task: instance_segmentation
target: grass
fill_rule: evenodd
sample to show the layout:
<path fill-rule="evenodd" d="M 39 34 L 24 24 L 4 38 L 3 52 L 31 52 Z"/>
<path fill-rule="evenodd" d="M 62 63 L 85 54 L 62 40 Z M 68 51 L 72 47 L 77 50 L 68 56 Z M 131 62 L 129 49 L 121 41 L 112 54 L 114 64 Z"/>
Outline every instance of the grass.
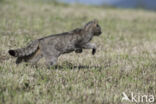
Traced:
<path fill-rule="evenodd" d="M 130 102 L 121 102 L 122 92 L 126 92 L 130 96 L 131 92 L 148 95 L 148 94 L 156 96 L 156 25 L 156 13 L 151 11 L 127 9 L 118 9 L 99 7 L 80 5 L 82 4 L 75 4 L 71 5 L 44 0 L 4 0 L 0 4 L 0 78 L 0 104 L 123 104 L 134 104 Z M 99 46 L 95 56 L 91 56 L 91 50 L 86 50 L 81 54 L 70 53 L 60 56 L 57 64 L 63 67 L 59 69 L 47 69 L 44 65 L 44 60 L 41 60 L 36 69 L 24 63 L 17 66 L 15 64 L 15 58 L 8 55 L 7 51 L 10 49 L 19 48 L 24 46 L 32 40 L 51 34 L 59 33 L 72 30 L 83 25 L 90 20 L 97 18 L 102 28 L 103 34 L 99 37 L 94 38 L 93 42 L 94 42 Z M 156 103 L 156 97 L 154 103 Z"/>

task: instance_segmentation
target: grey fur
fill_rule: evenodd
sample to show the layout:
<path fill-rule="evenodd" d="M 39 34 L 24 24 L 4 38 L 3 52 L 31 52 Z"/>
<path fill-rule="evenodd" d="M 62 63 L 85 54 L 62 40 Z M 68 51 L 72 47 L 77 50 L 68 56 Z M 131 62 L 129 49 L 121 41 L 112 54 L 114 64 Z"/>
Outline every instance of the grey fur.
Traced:
<path fill-rule="evenodd" d="M 74 51 L 77 53 L 81 53 L 83 49 L 92 49 L 92 54 L 94 55 L 96 51 L 96 45 L 93 43 L 88 43 L 92 40 L 93 36 L 99 36 L 102 32 L 101 33 L 101 28 L 98 24 L 98 20 L 94 20 L 89 22 L 82 28 L 79 28 L 75 29 L 70 32 L 61 33 L 61 34 L 52 35 L 42 38 L 36 40 L 31 43 L 25 48 L 14 50 L 9 50 L 9 54 L 15 57 L 17 57 L 16 63 L 18 64 L 22 62 L 22 61 L 29 62 L 33 64 L 37 63 L 40 59 L 40 58 L 44 57 L 48 66 L 55 65 L 57 64 L 57 60 L 60 55 L 62 54 L 69 53 Z"/>

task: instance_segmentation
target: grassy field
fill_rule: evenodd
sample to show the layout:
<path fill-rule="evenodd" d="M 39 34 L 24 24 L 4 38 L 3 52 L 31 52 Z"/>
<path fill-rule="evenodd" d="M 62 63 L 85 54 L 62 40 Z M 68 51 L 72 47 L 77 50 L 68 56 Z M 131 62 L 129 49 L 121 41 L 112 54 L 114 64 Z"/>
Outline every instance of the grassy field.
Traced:
<path fill-rule="evenodd" d="M 131 92 L 143 95 L 155 95 L 155 102 L 151 104 L 156 104 L 156 12 L 141 10 L 108 8 L 92 6 L 87 6 L 79 4 L 75 4 L 71 5 L 54 2 L 50 2 L 50 0 L 2 0 L 0 3 L 0 104 L 126 104 L 134 104 L 131 102 L 121 102 L 122 92 L 125 92 L 129 97 Z M 15 65 L 15 58 L 8 55 L 7 51 L 10 49 L 18 48 L 26 46 L 30 41 L 47 35 L 69 31 L 75 28 L 83 26 L 85 23 L 95 18 L 99 19 L 99 23 L 102 27 L 103 34 L 99 37 L 94 38 L 93 42 L 94 42 L 98 45 L 97 52 L 94 57 L 91 54 L 91 50 L 86 50 L 81 54 L 72 53 L 63 55 L 59 57 L 58 64 L 63 68 L 56 69 L 52 68 L 48 70 L 44 65 L 44 59 L 39 62 L 38 68 L 34 68 L 24 63 L 20 65 Z M 139 104 L 147 104 L 145 103 L 136 103 Z"/>

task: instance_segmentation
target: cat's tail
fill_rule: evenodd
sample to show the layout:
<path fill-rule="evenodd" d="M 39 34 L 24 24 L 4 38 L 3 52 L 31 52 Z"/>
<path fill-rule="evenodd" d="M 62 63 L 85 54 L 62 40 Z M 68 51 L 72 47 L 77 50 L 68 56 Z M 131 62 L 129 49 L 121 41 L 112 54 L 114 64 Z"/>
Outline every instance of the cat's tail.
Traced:
<path fill-rule="evenodd" d="M 8 51 L 8 53 L 12 56 L 17 57 L 21 57 L 28 56 L 34 53 L 39 47 L 39 42 L 40 41 L 36 40 L 32 42 L 27 46 L 27 47 L 19 49 L 11 50 Z"/>

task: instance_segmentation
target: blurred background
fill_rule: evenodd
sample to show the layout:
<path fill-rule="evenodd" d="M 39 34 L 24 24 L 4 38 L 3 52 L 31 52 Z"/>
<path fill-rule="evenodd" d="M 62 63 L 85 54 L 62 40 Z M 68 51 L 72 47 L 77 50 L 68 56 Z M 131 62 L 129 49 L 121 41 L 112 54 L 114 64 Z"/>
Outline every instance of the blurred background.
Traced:
<path fill-rule="evenodd" d="M 122 8 L 142 8 L 150 10 L 156 10 L 156 0 L 59 0 L 61 1 L 69 3 L 79 3 L 93 5 L 104 5 L 117 7 Z"/>

